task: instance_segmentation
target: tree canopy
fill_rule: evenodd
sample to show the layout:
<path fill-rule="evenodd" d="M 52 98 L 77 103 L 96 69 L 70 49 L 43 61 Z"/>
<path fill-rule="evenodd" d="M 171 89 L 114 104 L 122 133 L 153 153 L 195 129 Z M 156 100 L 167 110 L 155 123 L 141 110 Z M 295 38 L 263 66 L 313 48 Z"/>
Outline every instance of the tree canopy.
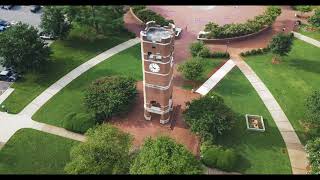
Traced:
<path fill-rule="evenodd" d="M 307 97 L 305 107 L 306 105 L 307 112 L 306 110 L 306 115 L 305 122 L 309 124 L 311 127 L 315 127 L 319 128 L 320 126 L 320 91 L 318 90 L 319 91 L 314 91 L 312 94 Z"/>
<path fill-rule="evenodd" d="M 191 131 L 198 134 L 205 140 L 214 140 L 217 136 L 221 135 L 232 128 L 235 118 L 235 113 L 225 104 L 223 99 L 219 96 L 214 94 L 209 94 L 198 99 L 193 100 L 191 103 L 187 103 L 187 108 L 184 113 L 184 117 L 187 124 L 191 127 Z"/>
<path fill-rule="evenodd" d="M 274 55 L 285 56 L 290 52 L 292 47 L 293 41 L 293 39 L 291 35 L 289 34 L 280 33 L 274 36 L 273 37 L 270 43 L 269 42 L 269 47 L 271 51 Z"/>
<path fill-rule="evenodd" d="M 178 71 L 181 72 L 184 77 L 185 78 L 189 80 L 195 81 L 199 81 L 202 80 L 204 71 L 204 66 L 200 59 L 192 59 L 187 61 L 186 61 L 182 64 L 178 66 Z"/>
<path fill-rule="evenodd" d="M 67 21 L 65 16 L 63 7 L 57 6 L 45 6 L 43 10 L 43 13 L 41 17 L 41 22 L 40 26 L 43 30 L 43 32 L 44 32 L 51 35 L 55 37 L 58 37 L 62 39 L 66 37 L 68 34 L 71 28 L 71 24 Z"/>
<path fill-rule="evenodd" d="M 130 106 L 134 101 L 136 94 L 136 86 L 134 78 L 123 76 L 107 76 L 109 77 L 104 77 L 96 80 L 90 85 L 86 92 L 85 97 L 85 104 L 88 109 L 99 115 L 103 115 L 103 118 L 107 118 L 117 114 L 124 113 L 128 111 Z"/>
<path fill-rule="evenodd" d="M 194 157 L 192 153 L 187 150 L 183 145 L 177 143 L 173 140 L 168 137 L 161 136 L 154 140 L 150 138 L 146 139 L 140 151 L 134 160 L 130 168 L 130 174 L 198 174 L 202 173 L 202 168 L 200 162 Z"/>
<path fill-rule="evenodd" d="M 130 164 L 130 160 L 129 151 L 131 147 L 132 143 L 132 138 L 129 134 L 121 132 L 121 131 L 111 125 L 103 124 L 87 131 L 85 135 L 87 137 L 86 141 L 75 146 L 71 150 L 70 154 L 71 160 L 65 167 L 65 171 L 69 174 L 124 174 L 128 173 Z"/>
<path fill-rule="evenodd" d="M 320 138 L 318 137 L 313 140 L 309 140 L 306 145 L 306 150 L 308 154 L 308 158 L 311 166 L 311 174 L 320 174 L 320 142 Z"/>
<path fill-rule="evenodd" d="M 2 64 L 9 67 L 14 66 L 16 70 L 21 71 L 31 71 L 33 70 L 38 71 L 42 69 L 42 66 L 50 60 L 49 57 L 51 53 L 50 49 L 44 41 L 39 37 L 37 29 L 31 26 L 24 24 L 20 22 L 14 26 L 10 27 L 5 31 L 0 34 L 0 57 L 3 57 Z"/>

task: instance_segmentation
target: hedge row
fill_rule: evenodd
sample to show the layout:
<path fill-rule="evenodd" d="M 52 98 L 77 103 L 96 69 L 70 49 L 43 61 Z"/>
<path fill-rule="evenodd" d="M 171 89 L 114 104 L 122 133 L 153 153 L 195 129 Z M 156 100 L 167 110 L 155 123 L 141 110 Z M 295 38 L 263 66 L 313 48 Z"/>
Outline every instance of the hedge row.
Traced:
<path fill-rule="evenodd" d="M 253 55 L 264 54 L 270 52 L 270 48 L 268 47 L 264 48 L 262 48 L 254 49 L 249 51 L 243 52 L 240 53 L 240 55 L 244 57 L 247 56 Z"/>
<path fill-rule="evenodd" d="M 233 171 L 235 168 L 236 164 L 239 159 L 239 155 L 232 149 L 225 149 L 220 146 L 212 145 L 211 145 L 205 148 L 202 148 L 201 153 L 201 160 L 203 164 L 207 166 L 213 168 L 217 168 L 226 171 Z"/>
<path fill-rule="evenodd" d="M 234 24 L 226 24 L 222 26 L 219 26 L 218 24 L 211 22 L 205 25 L 205 27 L 204 31 L 209 32 L 208 34 L 204 34 L 203 37 L 206 38 L 210 39 L 215 38 L 219 39 L 222 38 L 229 38 L 241 36 L 251 34 L 257 32 L 262 29 L 268 26 L 271 26 L 272 24 L 281 13 L 281 9 L 280 7 L 270 6 L 272 7 L 268 7 L 266 11 L 261 15 L 255 16 L 253 20 L 248 20 L 248 21 L 244 23 Z"/>
<path fill-rule="evenodd" d="M 132 9 L 136 16 L 145 23 L 147 23 L 149 21 L 154 21 L 161 26 L 166 26 L 170 23 L 174 24 L 174 21 L 172 20 L 168 20 L 163 17 L 159 14 L 149 9 L 146 9 L 146 6 L 133 6 Z"/>

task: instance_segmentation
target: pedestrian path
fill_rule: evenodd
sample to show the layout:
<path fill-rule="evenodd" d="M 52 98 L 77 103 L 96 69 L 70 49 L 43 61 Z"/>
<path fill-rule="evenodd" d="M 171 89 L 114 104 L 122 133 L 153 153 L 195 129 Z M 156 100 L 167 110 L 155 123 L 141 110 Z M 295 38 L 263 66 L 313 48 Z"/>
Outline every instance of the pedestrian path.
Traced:
<path fill-rule="evenodd" d="M 0 104 L 2 104 L 5 100 L 14 90 L 13 88 L 9 88 L 2 93 L 2 95 L 0 92 Z"/>
<path fill-rule="evenodd" d="M 294 37 L 295 37 L 306 42 L 315 46 L 320 47 L 320 41 L 318 41 L 314 39 L 307 36 L 305 36 L 299 33 L 292 31 L 293 35 L 294 33 Z"/>
<path fill-rule="evenodd" d="M 56 82 L 49 87 L 44 91 L 29 104 L 18 114 L 23 114 L 32 117 L 33 114 L 38 110 L 51 98 L 61 90 L 72 81 L 85 72 L 91 68 L 105 60 L 110 57 L 126 49 L 135 45 L 140 42 L 140 38 L 136 38 L 127 41 L 112 48 L 102 53 L 79 66 L 61 78 Z"/>
<path fill-rule="evenodd" d="M 224 76 L 230 72 L 235 65 L 235 63 L 230 59 L 217 71 L 199 88 L 195 91 L 198 93 L 202 95 L 205 95 L 220 82 L 220 80 L 224 78 Z"/>
<path fill-rule="evenodd" d="M 279 104 L 265 85 L 256 74 L 245 61 L 244 62 L 238 54 L 236 57 L 233 57 L 233 60 L 254 88 L 260 97 L 270 113 L 276 124 L 279 130 L 286 145 L 291 165 L 293 174 L 307 174 L 307 169 L 308 164 L 307 155 L 305 151 L 304 147 L 301 143 L 290 122 L 283 111 Z"/>

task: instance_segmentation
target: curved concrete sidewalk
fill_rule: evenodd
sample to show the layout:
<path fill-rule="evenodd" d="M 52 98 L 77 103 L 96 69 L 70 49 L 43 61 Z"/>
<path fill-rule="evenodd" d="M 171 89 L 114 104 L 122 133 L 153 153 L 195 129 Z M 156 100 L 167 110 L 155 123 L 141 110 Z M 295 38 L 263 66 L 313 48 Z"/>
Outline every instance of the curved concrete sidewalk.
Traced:
<path fill-rule="evenodd" d="M 141 39 L 136 38 L 127 41 L 112 48 L 102 53 L 79 66 L 67 74 L 49 87 L 24 108 L 20 113 L 15 115 L 2 112 L 0 112 L 0 148 L 12 137 L 17 130 L 24 128 L 29 128 L 36 129 L 41 131 L 79 141 L 85 141 L 85 136 L 81 134 L 71 132 L 63 128 L 58 127 L 38 122 L 32 120 L 32 115 L 38 110 L 51 98 L 61 90 L 73 80 L 91 68 L 112 56 L 118 53 L 139 43 Z"/>
<path fill-rule="evenodd" d="M 32 115 L 51 98 L 67 85 L 72 81 L 85 72 L 91 68 L 105 60 L 110 57 L 130 47 L 139 43 L 140 42 L 140 38 L 136 38 L 127 41 L 112 48 L 104 52 L 84 63 L 79 66 L 61 78 L 56 82 L 49 87 L 44 91 L 29 104 L 18 114 L 23 114 L 32 117 Z"/>
<path fill-rule="evenodd" d="M 320 41 L 318 41 L 314 39 L 309 37 L 293 31 L 291 32 L 295 35 L 293 36 L 308 43 L 320 48 Z"/>
<path fill-rule="evenodd" d="M 308 162 L 306 153 L 304 147 L 301 143 L 290 122 L 286 116 L 282 109 L 276 100 L 268 89 L 256 74 L 245 61 L 243 61 L 239 55 L 235 55 L 232 59 L 246 77 L 257 92 L 260 97 L 270 113 L 276 124 L 286 145 L 291 165 L 293 174 L 306 174 L 307 170 Z"/>

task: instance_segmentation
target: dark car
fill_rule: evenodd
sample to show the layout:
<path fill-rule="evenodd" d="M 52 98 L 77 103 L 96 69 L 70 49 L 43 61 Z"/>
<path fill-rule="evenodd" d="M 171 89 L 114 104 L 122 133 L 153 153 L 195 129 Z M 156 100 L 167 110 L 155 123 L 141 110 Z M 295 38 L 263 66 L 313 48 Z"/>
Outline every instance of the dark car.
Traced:
<path fill-rule="evenodd" d="M 4 20 L 0 19 L 0 26 L 6 26 L 10 25 L 10 23 Z"/>
<path fill-rule="evenodd" d="M 2 8 L 7 10 L 11 10 L 14 6 L 15 5 L 3 5 L 3 7 Z"/>
<path fill-rule="evenodd" d="M 41 6 L 39 5 L 35 5 L 29 10 L 34 13 L 38 12 L 41 8 Z"/>

